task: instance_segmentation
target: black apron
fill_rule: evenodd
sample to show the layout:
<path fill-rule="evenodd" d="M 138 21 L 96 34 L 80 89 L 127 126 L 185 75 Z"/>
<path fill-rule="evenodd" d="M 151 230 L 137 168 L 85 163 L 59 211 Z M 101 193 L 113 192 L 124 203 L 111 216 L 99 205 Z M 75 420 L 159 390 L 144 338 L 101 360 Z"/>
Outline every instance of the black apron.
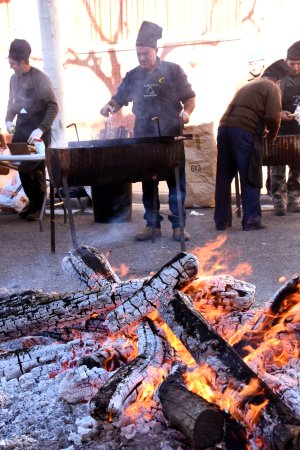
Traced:
<path fill-rule="evenodd" d="M 299 84 L 294 86 L 284 87 L 282 98 L 282 111 L 289 111 L 293 114 L 298 104 L 300 104 L 300 94 L 299 96 L 300 88 Z M 300 126 L 296 120 L 290 121 L 282 121 L 279 133 L 279 135 L 300 135 Z"/>
<path fill-rule="evenodd" d="M 254 143 L 252 151 L 250 157 L 249 161 L 248 174 L 248 180 L 251 184 L 257 188 L 261 189 L 263 186 L 263 175 L 262 171 L 263 159 L 263 130 L 264 132 L 263 121 L 260 119 L 258 119 L 256 129 L 254 136 Z"/>

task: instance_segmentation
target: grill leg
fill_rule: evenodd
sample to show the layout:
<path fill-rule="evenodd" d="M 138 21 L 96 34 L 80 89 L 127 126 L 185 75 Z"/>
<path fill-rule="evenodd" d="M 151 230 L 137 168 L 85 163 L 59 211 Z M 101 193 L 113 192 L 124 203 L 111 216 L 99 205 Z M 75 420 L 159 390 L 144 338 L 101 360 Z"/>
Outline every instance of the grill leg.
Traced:
<path fill-rule="evenodd" d="M 50 222 L 51 242 L 51 251 L 54 252 L 55 252 L 55 226 L 54 207 L 54 188 L 50 181 Z"/>
<path fill-rule="evenodd" d="M 77 248 L 78 244 L 77 243 L 76 233 L 75 228 L 74 221 L 71 204 L 69 188 L 68 185 L 67 180 L 64 176 L 62 179 L 64 189 L 66 205 L 69 219 L 72 241 L 74 248 Z"/>
<path fill-rule="evenodd" d="M 159 182 L 156 180 L 154 180 L 153 183 L 153 197 L 152 216 L 152 242 L 156 241 L 155 240 L 155 234 L 156 222 L 158 211 L 158 186 Z"/>
<path fill-rule="evenodd" d="M 181 251 L 183 252 L 186 250 L 184 234 L 183 214 L 183 210 L 181 194 L 180 185 L 179 173 L 179 169 L 177 166 L 175 169 L 175 174 L 176 188 L 177 198 L 178 212 L 180 228 L 180 233 Z"/>
<path fill-rule="evenodd" d="M 236 200 L 236 204 L 237 210 L 236 208 L 237 217 L 241 218 L 241 203 L 240 188 L 240 184 L 238 172 L 235 176 L 235 182 Z"/>

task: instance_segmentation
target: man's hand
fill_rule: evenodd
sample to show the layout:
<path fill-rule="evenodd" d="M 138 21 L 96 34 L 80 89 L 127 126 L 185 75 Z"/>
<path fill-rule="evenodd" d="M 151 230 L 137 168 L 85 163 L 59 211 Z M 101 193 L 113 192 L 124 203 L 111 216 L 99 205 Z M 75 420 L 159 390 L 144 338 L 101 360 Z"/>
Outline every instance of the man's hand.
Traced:
<path fill-rule="evenodd" d="M 182 120 L 183 124 L 185 124 L 189 123 L 190 116 L 189 113 L 188 113 L 185 111 L 181 111 L 181 114 L 180 112 L 179 116 Z"/>
<path fill-rule="evenodd" d="M 39 128 L 38 128 L 33 131 L 32 132 L 28 139 L 28 143 L 33 145 L 34 144 L 34 140 L 39 139 L 40 139 L 43 134 L 43 131 Z"/>
<path fill-rule="evenodd" d="M 294 119 L 295 115 L 288 111 L 282 111 L 281 114 L 281 119 L 284 121 L 290 121 Z"/>
<path fill-rule="evenodd" d="M 12 123 L 14 122 L 8 121 L 6 123 L 6 128 L 8 133 L 11 134 L 12 134 L 12 129 L 14 124 Z"/>
<path fill-rule="evenodd" d="M 115 107 L 113 107 L 110 103 L 106 103 L 102 108 L 100 111 L 100 114 L 104 116 L 104 117 L 108 117 L 115 112 Z"/>

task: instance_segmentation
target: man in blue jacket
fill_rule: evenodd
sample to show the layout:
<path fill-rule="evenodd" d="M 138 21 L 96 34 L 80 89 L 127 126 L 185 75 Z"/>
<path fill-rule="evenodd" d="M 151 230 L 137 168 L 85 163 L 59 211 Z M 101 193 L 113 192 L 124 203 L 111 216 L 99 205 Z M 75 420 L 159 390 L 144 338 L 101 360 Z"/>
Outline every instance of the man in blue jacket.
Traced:
<path fill-rule="evenodd" d="M 158 117 L 161 136 L 177 136 L 181 134 L 183 125 L 189 123 L 189 118 L 195 106 L 195 94 L 182 68 L 177 64 L 160 60 L 157 56 L 157 40 L 162 37 L 162 28 L 153 23 L 144 21 L 140 28 L 136 43 L 136 49 L 139 66 L 128 72 L 109 102 L 104 105 L 100 112 L 106 117 L 132 102 L 132 110 L 135 115 L 134 136 L 141 137 L 158 136 L 158 129 L 157 124 L 152 117 Z M 145 210 L 146 227 L 135 236 L 138 241 L 151 240 L 152 233 L 153 181 L 149 180 L 142 183 L 143 195 L 143 203 Z M 166 180 L 169 188 L 169 206 L 171 213 L 168 219 L 172 222 L 173 237 L 176 241 L 180 241 L 180 229 L 176 190 L 175 176 Z M 184 162 L 180 168 L 180 185 L 183 208 L 184 224 L 186 219 L 186 212 L 184 206 L 186 191 L 185 170 Z M 155 237 L 160 237 L 162 217 L 158 212 L 155 227 Z M 191 235 L 184 229 L 184 240 L 189 240 Z"/>

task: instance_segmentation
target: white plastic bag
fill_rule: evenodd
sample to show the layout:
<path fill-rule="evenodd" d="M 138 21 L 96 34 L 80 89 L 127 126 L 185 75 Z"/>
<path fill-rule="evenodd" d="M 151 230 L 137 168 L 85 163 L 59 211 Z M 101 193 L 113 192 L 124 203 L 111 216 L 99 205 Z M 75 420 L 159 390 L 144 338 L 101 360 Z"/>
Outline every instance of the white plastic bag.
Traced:
<path fill-rule="evenodd" d="M 297 106 L 294 112 L 294 118 L 298 123 L 299 126 L 300 124 L 300 105 L 297 105 Z"/>
<path fill-rule="evenodd" d="M 18 212 L 22 211 L 22 209 L 28 205 L 29 201 L 23 189 L 18 172 L 15 172 L 9 181 L 0 191 L 0 210 L 7 212 L 14 211 Z"/>

